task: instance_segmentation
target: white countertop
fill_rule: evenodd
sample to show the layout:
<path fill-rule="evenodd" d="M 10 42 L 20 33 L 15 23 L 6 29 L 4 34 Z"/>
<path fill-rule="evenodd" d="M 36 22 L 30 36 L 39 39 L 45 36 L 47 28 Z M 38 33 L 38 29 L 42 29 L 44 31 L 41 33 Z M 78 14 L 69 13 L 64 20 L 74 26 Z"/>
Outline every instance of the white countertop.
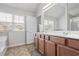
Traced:
<path fill-rule="evenodd" d="M 47 33 L 43 32 L 43 34 L 45 34 L 57 36 L 70 38 L 77 39 L 79 39 L 79 31 L 74 32 L 76 31 L 67 32 L 69 31 L 53 31 L 55 32 L 49 32 Z M 69 34 L 63 34 L 63 32 L 67 33 Z"/>

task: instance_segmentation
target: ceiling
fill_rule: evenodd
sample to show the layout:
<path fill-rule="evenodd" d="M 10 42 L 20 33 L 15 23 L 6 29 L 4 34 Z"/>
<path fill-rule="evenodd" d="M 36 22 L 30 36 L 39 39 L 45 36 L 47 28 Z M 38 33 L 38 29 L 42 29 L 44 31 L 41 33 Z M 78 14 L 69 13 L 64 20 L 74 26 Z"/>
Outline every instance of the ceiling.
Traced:
<path fill-rule="evenodd" d="M 47 16 L 48 15 L 51 16 L 55 18 L 60 18 L 64 13 L 65 15 L 65 7 L 64 9 L 65 4 L 58 4 L 54 6 L 45 12 Z"/>
<path fill-rule="evenodd" d="M 40 3 L 2 3 L 5 5 L 16 8 L 26 11 L 31 12 L 36 12 L 39 7 Z"/>
<path fill-rule="evenodd" d="M 1 3 L 1 4 L 15 8 L 25 11 L 30 12 L 36 13 L 40 7 L 40 4 L 42 3 Z M 61 7 L 65 7 L 63 5 L 65 4 L 57 4 L 57 5 L 52 8 L 52 9 L 47 12 L 47 14 L 51 16 L 52 15 L 54 17 L 60 17 L 64 12 L 64 8 Z M 79 13 L 79 3 L 69 3 L 68 6 L 68 13 L 73 16 L 76 15 L 78 15 Z"/>

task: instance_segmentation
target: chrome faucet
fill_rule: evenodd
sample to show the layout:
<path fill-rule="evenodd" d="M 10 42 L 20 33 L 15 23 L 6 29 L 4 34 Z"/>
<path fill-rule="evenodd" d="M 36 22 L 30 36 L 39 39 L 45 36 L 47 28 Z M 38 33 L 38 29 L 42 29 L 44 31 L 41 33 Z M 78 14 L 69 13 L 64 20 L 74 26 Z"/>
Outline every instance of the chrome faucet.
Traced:
<path fill-rule="evenodd" d="M 68 35 L 68 32 L 63 32 L 64 35 Z"/>

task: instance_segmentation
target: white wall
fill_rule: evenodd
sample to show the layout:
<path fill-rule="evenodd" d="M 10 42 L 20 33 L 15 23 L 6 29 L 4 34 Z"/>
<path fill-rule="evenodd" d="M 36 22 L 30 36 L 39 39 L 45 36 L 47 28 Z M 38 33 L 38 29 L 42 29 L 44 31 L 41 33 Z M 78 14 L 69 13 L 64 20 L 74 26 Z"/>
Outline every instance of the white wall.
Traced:
<path fill-rule="evenodd" d="M 27 32 L 26 36 L 26 40 L 27 44 L 33 43 L 34 41 L 34 35 L 37 31 L 37 19 L 35 17 L 31 16 L 27 16 L 26 21 L 26 34 Z"/>
<path fill-rule="evenodd" d="M 57 31 L 60 29 L 59 26 L 59 20 L 58 19 L 54 19 L 54 30 Z"/>
<path fill-rule="evenodd" d="M 40 16 L 42 13 L 42 8 L 48 3 L 41 3 L 36 14 L 36 17 Z"/>
<path fill-rule="evenodd" d="M 63 30 L 63 31 L 67 30 L 67 20 L 65 16 L 63 15 L 59 20 L 58 18 L 59 22 L 59 29 Z"/>

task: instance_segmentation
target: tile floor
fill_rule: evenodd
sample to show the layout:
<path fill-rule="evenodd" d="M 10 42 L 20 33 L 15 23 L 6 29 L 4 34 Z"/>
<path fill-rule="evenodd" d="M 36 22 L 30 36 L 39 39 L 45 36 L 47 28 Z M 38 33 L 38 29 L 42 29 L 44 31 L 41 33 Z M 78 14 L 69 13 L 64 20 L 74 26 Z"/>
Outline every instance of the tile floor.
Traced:
<path fill-rule="evenodd" d="M 8 48 L 5 54 L 5 56 L 41 56 L 41 54 L 35 50 L 34 45 L 32 44 L 30 45 L 23 45 L 15 47 L 12 47 Z"/>

